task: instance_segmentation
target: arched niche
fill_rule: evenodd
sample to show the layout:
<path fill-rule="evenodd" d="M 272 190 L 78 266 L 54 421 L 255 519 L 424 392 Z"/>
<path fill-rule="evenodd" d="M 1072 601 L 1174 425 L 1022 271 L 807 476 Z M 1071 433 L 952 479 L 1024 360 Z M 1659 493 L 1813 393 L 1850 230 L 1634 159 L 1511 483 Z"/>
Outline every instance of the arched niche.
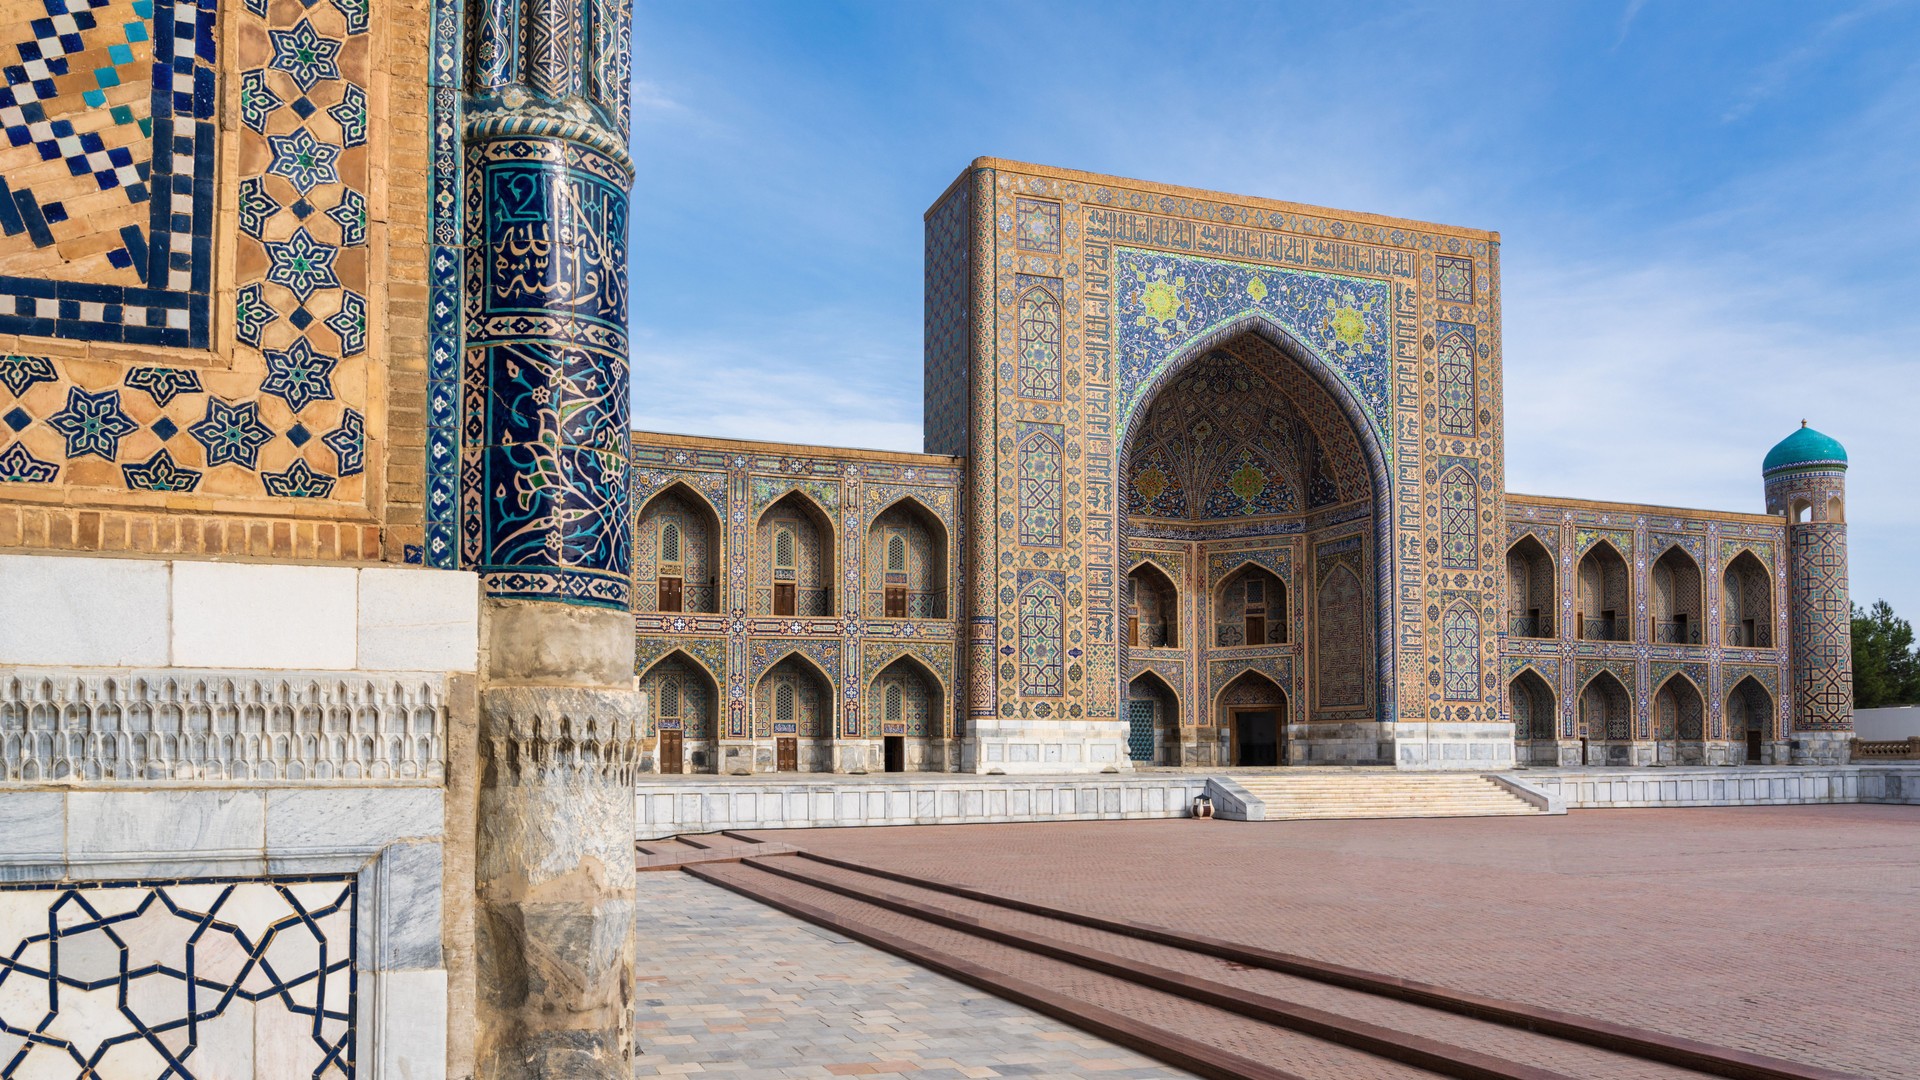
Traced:
<path fill-rule="evenodd" d="M 635 609 L 639 611 L 711 613 L 720 611 L 719 582 L 721 523 L 710 502 L 684 483 L 673 483 L 647 500 L 638 517 L 635 541 Z"/>
<path fill-rule="evenodd" d="M 1533 638 L 1551 638 L 1555 636 L 1555 615 L 1557 607 L 1557 574 L 1553 558 L 1538 538 L 1530 533 L 1523 535 L 1510 546 L 1507 553 L 1509 634 L 1514 637 Z"/>
<path fill-rule="evenodd" d="M 1531 742 L 1553 743 L 1557 738 L 1557 720 L 1556 697 L 1548 683 L 1531 667 L 1520 671 L 1509 683 L 1509 698 L 1516 739 Z"/>
<path fill-rule="evenodd" d="M 1158 672 L 1144 671 L 1128 684 L 1127 702 L 1128 744 L 1130 757 L 1136 762 L 1175 765 L 1186 764 L 1181 735 L 1179 694 Z"/>
<path fill-rule="evenodd" d="M 1582 740 L 1587 749 L 1586 765 L 1626 765 L 1631 763 L 1630 746 L 1632 741 L 1633 711 L 1631 696 L 1618 678 L 1610 671 L 1602 670 L 1594 675 L 1582 690 L 1578 703 L 1579 727 Z"/>
<path fill-rule="evenodd" d="M 1180 644 L 1180 610 L 1178 589 L 1171 577 L 1153 562 L 1141 562 L 1127 576 L 1131 605 L 1126 626 L 1128 642 L 1132 648 L 1178 648 Z"/>
<path fill-rule="evenodd" d="M 1722 576 L 1722 643 L 1728 647 L 1773 648 L 1774 610 L 1772 576 L 1752 551 L 1743 551 L 1727 564 Z"/>
<path fill-rule="evenodd" d="M 1705 607 L 1699 564 L 1678 544 L 1666 548 L 1649 569 L 1650 640 L 1659 644 L 1700 644 L 1704 640 L 1703 627 Z"/>
<path fill-rule="evenodd" d="M 1610 543 L 1603 540 L 1595 543 L 1579 562 L 1576 575 L 1575 618 L 1576 637 L 1581 640 L 1620 641 L 1631 640 L 1632 610 L 1630 580 L 1626 561 Z"/>
<path fill-rule="evenodd" d="M 836 713 L 832 682 L 821 669 L 800 653 L 790 653 L 765 671 L 754 689 L 755 737 L 772 738 L 775 743 L 775 767 L 777 771 L 832 771 L 831 742 L 835 734 Z"/>
<path fill-rule="evenodd" d="M 1221 689 L 1216 701 L 1216 723 L 1228 733 L 1226 752 L 1228 764 L 1239 766 L 1275 766 L 1285 762 L 1288 705 L 1286 693 L 1278 684 L 1260 672 L 1250 670 L 1241 673 Z"/>
<path fill-rule="evenodd" d="M 1776 702 L 1773 696 L 1759 680 L 1750 675 L 1739 680 L 1729 691 L 1725 711 L 1725 732 L 1729 747 L 1729 761 L 1733 764 L 1758 765 L 1766 763 L 1769 744 L 1775 741 Z"/>
<path fill-rule="evenodd" d="M 1246 563 L 1223 578 L 1214 592 L 1212 645 L 1227 648 L 1287 643 L 1290 620 L 1287 589 L 1284 581 L 1270 570 L 1256 563 Z"/>
<path fill-rule="evenodd" d="M 937 516 L 915 499 L 902 497 L 875 516 L 868 530 L 865 612 L 868 618 L 945 619 L 947 610 L 948 532 Z"/>
<path fill-rule="evenodd" d="M 837 575 L 835 532 L 830 518 L 815 502 L 799 491 L 792 491 L 770 505 L 761 515 L 755 528 L 753 614 L 778 616 L 821 617 L 834 615 L 834 585 Z"/>
<path fill-rule="evenodd" d="M 1706 716 L 1705 701 L 1698 687 L 1684 675 L 1676 673 L 1667 678 L 1653 697 L 1653 736 L 1660 760 L 1669 764 L 1694 765 L 1705 764 Z"/>
<path fill-rule="evenodd" d="M 657 770 L 662 773 L 714 773 L 720 770 L 716 742 L 718 709 L 722 700 L 716 680 L 706 668 L 683 651 L 675 650 L 654 663 L 640 678 L 640 688 L 646 694 L 649 722 L 656 741 Z"/>

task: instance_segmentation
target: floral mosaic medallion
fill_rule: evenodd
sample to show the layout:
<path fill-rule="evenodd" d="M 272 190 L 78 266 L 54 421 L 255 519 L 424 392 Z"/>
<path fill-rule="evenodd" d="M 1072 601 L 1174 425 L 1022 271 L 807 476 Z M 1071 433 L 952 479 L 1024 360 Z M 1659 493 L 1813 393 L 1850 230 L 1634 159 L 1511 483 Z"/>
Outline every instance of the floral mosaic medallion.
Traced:
<path fill-rule="evenodd" d="M 357 885 L 351 876 L 240 880 L 0 886 L 0 1075 L 65 1080 L 189 1080 L 240 1075 L 346 1080 L 355 1076 L 355 929 Z"/>

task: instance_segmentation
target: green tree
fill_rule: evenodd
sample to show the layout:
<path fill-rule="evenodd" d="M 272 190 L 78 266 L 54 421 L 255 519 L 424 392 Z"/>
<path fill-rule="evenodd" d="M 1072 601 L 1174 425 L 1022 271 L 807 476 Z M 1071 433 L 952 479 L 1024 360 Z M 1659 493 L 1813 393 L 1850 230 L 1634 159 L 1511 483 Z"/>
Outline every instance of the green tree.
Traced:
<path fill-rule="evenodd" d="M 1852 639 L 1855 707 L 1872 708 L 1889 705 L 1920 704 L 1920 653 L 1915 653 L 1913 628 L 1907 620 L 1897 617 L 1888 603 L 1881 599 L 1868 610 L 1854 605 L 1852 617 Z"/>

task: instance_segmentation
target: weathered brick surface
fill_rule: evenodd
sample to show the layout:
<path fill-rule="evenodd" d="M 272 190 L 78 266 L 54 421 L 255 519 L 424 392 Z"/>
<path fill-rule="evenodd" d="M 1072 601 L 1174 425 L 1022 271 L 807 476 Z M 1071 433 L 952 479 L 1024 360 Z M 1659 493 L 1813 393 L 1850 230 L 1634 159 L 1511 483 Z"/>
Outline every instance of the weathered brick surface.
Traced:
<path fill-rule="evenodd" d="M 861 944 L 819 931 L 791 917 L 680 873 L 641 874 L 636 1001 L 637 1077 L 719 1073 L 754 1078 L 909 1077 L 918 1080 L 1005 1077 L 1171 1080 L 1189 1075 Z"/>
<path fill-rule="evenodd" d="M 1565 817 L 1249 823 L 1189 820 L 794 831 L 762 834 L 812 850 L 1108 916 L 1156 922 L 1350 965 L 1877 1077 L 1920 1076 L 1920 921 L 1920 807 L 1860 805 L 1575 812 Z"/>

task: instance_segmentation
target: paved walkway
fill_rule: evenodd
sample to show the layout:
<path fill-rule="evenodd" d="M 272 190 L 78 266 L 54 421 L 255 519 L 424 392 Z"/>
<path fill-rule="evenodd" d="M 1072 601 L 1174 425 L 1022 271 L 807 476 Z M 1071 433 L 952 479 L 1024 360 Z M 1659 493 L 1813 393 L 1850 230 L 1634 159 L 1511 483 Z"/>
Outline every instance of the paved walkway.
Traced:
<path fill-rule="evenodd" d="M 919 1080 L 1002 1077 L 1158 1080 L 1189 1075 L 1035 1013 L 677 872 L 641 873 L 638 886 L 639 916 L 636 1077 L 718 1074 L 759 1078 L 895 1077 Z"/>
<path fill-rule="evenodd" d="M 1891 1080 L 1920 1074 L 1920 810 L 1917 806 L 1813 806 L 1576 811 L 1560 817 L 1237 823 L 1187 820 L 784 830 L 759 835 L 826 854 L 1109 916 L 1167 924 L 1341 963 Z"/>

